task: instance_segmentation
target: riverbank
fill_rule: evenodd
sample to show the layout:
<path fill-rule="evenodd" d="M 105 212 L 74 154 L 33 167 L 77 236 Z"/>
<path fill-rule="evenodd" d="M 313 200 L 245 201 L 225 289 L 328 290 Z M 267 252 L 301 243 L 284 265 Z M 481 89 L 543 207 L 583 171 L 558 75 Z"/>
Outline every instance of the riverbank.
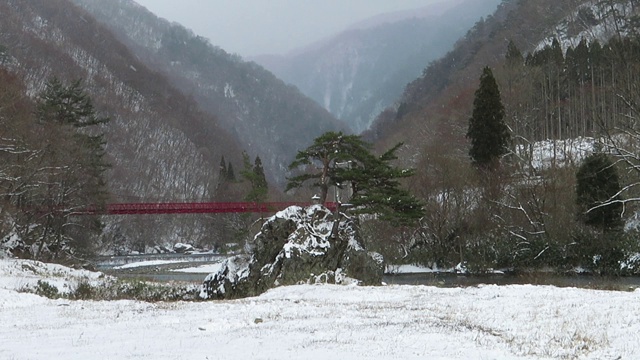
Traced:
<path fill-rule="evenodd" d="M 559 274 L 551 271 L 527 272 L 514 273 L 497 271 L 484 274 L 461 274 L 454 271 L 436 271 L 428 268 L 410 265 L 389 266 L 383 280 L 385 284 L 394 285 L 422 285 L 442 287 L 462 287 L 484 285 L 548 285 L 560 287 L 572 287 L 601 290 L 631 291 L 640 287 L 640 276 L 626 276 L 611 277 L 595 275 L 582 272 L 570 272 Z M 120 265 L 109 267 L 102 266 L 106 273 L 124 279 L 138 279 L 165 283 L 170 282 L 201 284 L 207 275 L 218 271 L 225 256 L 218 255 L 214 258 L 202 260 L 188 256 L 154 259 L 138 258 L 139 262 L 128 259 Z"/>

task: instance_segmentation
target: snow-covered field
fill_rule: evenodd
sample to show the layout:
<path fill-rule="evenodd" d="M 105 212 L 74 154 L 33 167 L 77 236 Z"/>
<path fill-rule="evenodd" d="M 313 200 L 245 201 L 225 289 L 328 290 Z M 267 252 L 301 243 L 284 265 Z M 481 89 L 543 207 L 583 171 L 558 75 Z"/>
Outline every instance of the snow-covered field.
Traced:
<path fill-rule="evenodd" d="M 15 291 L 42 278 L 54 279 L 57 287 L 84 277 L 96 281 L 101 280 L 97 274 L 25 261 L 0 259 L 0 359 L 65 359 L 190 359 L 521 359 L 640 359 L 640 289 L 633 292 L 616 292 L 534 286 L 488 286 L 449 289 L 421 286 L 346 287 L 342 286 L 297 286 L 274 289 L 259 297 L 233 301 L 189 303 L 146 303 L 131 301 L 84 301 L 52 300 Z"/>

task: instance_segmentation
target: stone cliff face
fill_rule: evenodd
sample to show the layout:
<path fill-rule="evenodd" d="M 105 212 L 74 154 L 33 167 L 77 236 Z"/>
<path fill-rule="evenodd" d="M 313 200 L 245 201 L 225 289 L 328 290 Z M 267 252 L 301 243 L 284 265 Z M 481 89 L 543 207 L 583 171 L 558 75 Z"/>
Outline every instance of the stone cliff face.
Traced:
<path fill-rule="evenodd" d="M 353 221 L 342 215 L 335 236 L 331 236 L 334 225 L 334 214 L 322 206 L 316 205 L 306 208 L 294 206 L 278 213 L 267 221 L 250 245 L 252 249 L 250 255 L 240 255 L 227 260 L 218 273 L 211 274 L 205 279 L 200 296 L 207 299 L 224 299 L 254 296 L 276 286 L 291 285 L 306 283 L 333 283 L 337 284 L 354 283 L 365 285 L 381 285 L 384 268 L 382 255 L 365 251 L 359 240 Z"/>

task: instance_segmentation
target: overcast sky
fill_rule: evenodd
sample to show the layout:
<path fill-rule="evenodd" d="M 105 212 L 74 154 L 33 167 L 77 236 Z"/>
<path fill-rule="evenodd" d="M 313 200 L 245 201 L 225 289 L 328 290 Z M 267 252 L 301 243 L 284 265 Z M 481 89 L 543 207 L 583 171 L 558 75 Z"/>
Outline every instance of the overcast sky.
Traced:
<path fill-rule="evenodd" d="M 378 14 L 423 7 L 444 0 L 134 0 L 159 16 L 182 24 L 196 33 L 210 39 L 212 44 L 219 46 L 228 52 L 238 54 L 244 57 L 262 54 L 275 54 L 284 53 L 337 33 L 352 24 Z"/>

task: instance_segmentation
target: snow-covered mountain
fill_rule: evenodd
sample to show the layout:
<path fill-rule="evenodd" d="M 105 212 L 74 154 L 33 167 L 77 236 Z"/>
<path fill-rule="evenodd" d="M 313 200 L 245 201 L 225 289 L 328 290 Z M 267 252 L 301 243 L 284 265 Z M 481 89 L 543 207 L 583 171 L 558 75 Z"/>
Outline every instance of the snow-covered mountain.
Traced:
<path fill-rule="evenodd" d="M 182 92 L 191 96 L 203 111 L 215 116 L 223 128 L 235 136 L 251 156 L 260 156 L 267 174 L 279 182 L 283 182 L 287 167 L 297 152 L 310 144 L 315 137 L 329 130 L 346 130 L 348 127 L 293 87 L 287 85 L 257 64 L 244 61 L 236 55 L 231 55 L 180 25 L 157 17 L 132 0 L 71 0 L 94 16 L 107 27 L 140 59 L 153 70 L 163 74 Z"/>
<path fill-rule="evenodd" d="M 67 83 L 81 78 L 98 112 L 112 119 L 104 129 L 107 140 L 107 157 L 112 166 L 108 176 L 112 202 L 202 201 L 211 199 L 217 181 L 220 156 L 224 154 L 231 160 L 240 161 L 241 148 L 232 135 L 223 128 L 216 117 L 199 110 L 197 103 L 175 88 L 166 77 L 150 69 L 132 53 L 106 28 L 96 21 L 86 12 L 66 0 L 0 0 L 0 42 L 6 49 L 7 58 L 2 63 L 23 81 L 28 94 L 33 97 L 42 90 L 45 82 L 54 76 Z M 187 218 L 176 218 L 171 221 L 158 220 L 152 225 L 144 219 L 108 219 L 107 233 L 153 241 L 167 236 L 200 239 L 207 233 L 204 219 L 195 217 Z"/>
<path fill-rule="evenodd" d="M 481 17 L 493 12 L 500 0 L 462 0 L 439 4 L 422 9 L 379 16 L 353 26 L 343 33 L 283 56 L 256 56 L 255 61 L 263 65 L 283 80 L 296 86 L 305 94 L 315 100 L 335 116 L 345 121 L 358 133 L 368 128 L 375 117 L 398 98 L 406 84 L 420 75 L 422 69 L 432 61 L 445 54 L 462 35 Z"/>

